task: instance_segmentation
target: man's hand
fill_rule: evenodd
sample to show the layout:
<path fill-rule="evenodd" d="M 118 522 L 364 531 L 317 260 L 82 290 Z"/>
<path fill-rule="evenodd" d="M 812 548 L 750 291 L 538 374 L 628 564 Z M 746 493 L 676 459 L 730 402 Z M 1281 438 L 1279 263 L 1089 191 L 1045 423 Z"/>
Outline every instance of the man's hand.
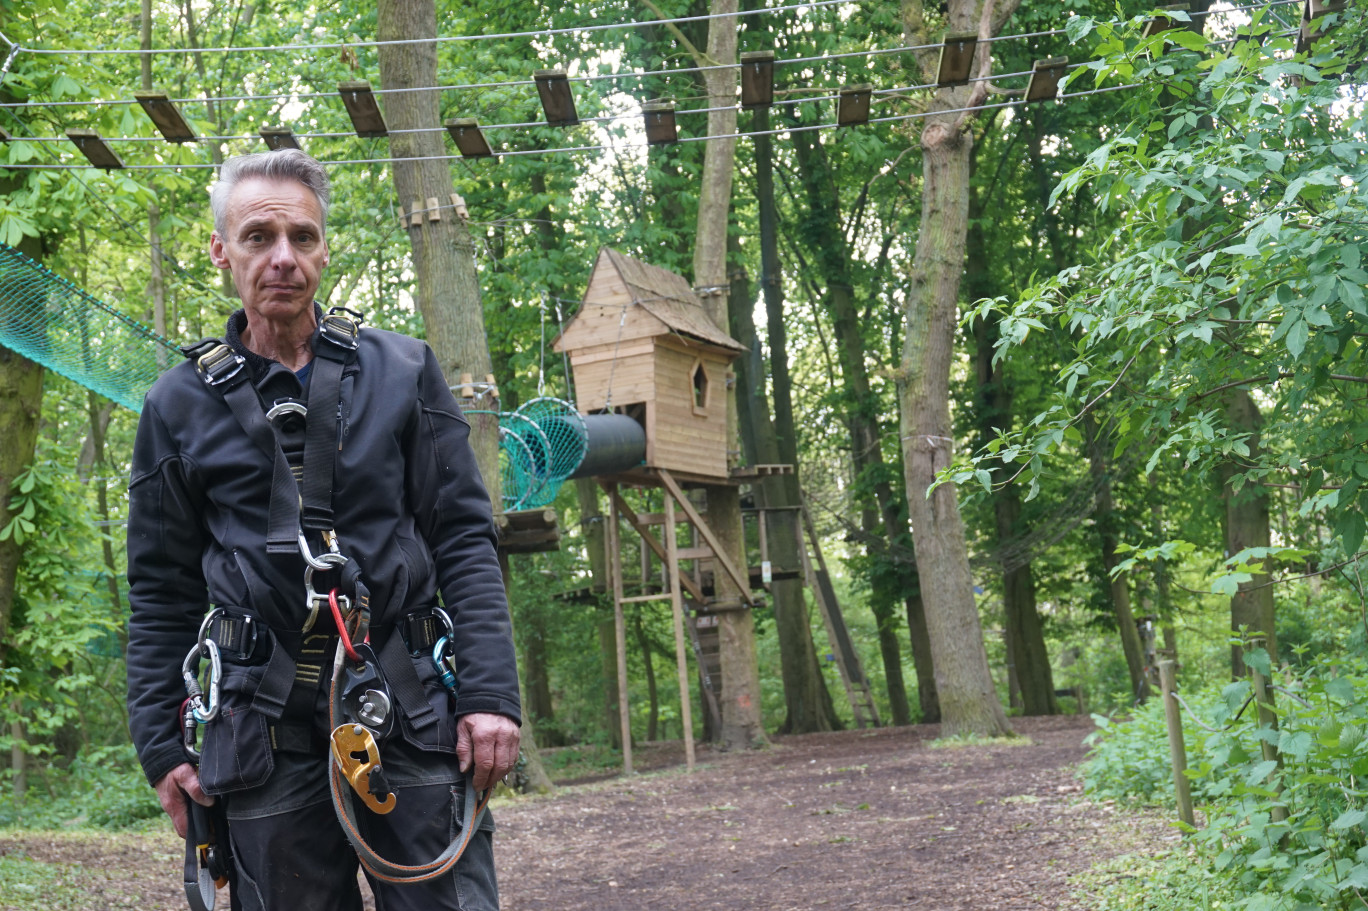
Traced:
<path fill-rule="evenodd" d="M 489 789 L 512 770 L 517 761 L 520 733 L 518 726 L 509 717 L 491 713 L 472 713 L 458 718 L 456 751 L 462 773 L 473 770 L 473 783 L 477 790 Z"/>
<path fill-rule="evenodd" d="M 188 824 L 186 799 L 187 795 L 197 803 L 207 807 L 213 805 L 214 798 L 205 794 L 201 787 L 197 772 L 194 766 L 189 763 L 182 763 L 155 783 L 155 789 L 164 810 L 170 817 L 177 833 L 183 839 L 186 835 Z"/>

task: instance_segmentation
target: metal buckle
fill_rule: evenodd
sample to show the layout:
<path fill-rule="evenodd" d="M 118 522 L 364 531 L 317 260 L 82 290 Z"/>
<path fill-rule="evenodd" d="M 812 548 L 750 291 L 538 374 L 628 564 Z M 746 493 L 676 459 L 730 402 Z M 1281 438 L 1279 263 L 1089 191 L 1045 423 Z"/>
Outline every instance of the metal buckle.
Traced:
<path fill-rule="evenodd" d="M 246 360 L 225 344 L 219 344 L 197 359 L 196 364 L 200 374 L 212 388 L 226 383 L 238 376 L 246 365 Z"/>
<path fill-rule="evenodd" d="M 444 639 L 454 642 L 454 628 L 449 616 L 440 606 L 409 612 L 399 625 L 401 636 L 411 657 L 416 657 L 428 652 L 433 644 Z M 434 626 L 429 625 L 431 621 L 438 621 L 445 629 L 445 635 L 438 634 Z M 419 632 L 428 634 L 419 638 Z"/>
<path fill-rule="evenodd" d="M 250 615 L 234 615 L 220 609 L 216 611 L 218 624 L 218 633 L 215 637 L 211 626 L 209 639 L 215 642 L 222 653 L 226 649 L 239 660 L 246 661 L 255 655 L 260 633 L 260 622 Z"/>
<path fill-rule="evenodd" d="M 320 323 L 320 332 L 329 342 L 347 351 L 354 351 L 359 344 L 360 315 L 346 308 L 331 308 Z"/>
<path fill-rule="evenodd" d="M 273 421 L 282 414 L 293 414 L 307 418 L 307 406 L 298 400 L 290 398 L 283 398 L 277 400 L 266 413 L 268 421 Z"/>

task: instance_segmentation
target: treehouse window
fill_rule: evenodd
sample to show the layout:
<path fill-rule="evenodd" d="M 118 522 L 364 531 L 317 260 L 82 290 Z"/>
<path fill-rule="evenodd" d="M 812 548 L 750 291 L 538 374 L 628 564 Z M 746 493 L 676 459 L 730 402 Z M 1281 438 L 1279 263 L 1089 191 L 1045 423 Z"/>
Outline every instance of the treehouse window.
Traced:
<path fill-rule="evenodd" d="M 704 365 L 701 361 L 695 361 L 691 372 L 693 413 L 697 415 L 706 415 L 709 395 L 709 379 Z"/>

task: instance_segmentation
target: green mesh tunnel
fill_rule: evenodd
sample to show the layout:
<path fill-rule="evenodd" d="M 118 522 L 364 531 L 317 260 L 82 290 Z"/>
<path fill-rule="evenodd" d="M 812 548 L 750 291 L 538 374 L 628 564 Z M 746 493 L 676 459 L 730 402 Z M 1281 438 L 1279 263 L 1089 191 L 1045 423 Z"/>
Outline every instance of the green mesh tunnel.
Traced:
<path fill-rule="evenodd" d="M 183 359 L 176 346 L 8 245 L 0 244 L 0 344 L 136 412 L 141 410 L 144 393 L 164 370 Z"/>

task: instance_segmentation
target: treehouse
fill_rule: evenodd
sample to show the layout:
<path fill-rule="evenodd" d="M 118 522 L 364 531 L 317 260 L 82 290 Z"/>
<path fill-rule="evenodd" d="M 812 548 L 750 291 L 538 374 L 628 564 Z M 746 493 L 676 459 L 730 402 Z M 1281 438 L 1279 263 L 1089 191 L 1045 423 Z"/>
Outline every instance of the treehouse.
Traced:
<path fill-rule="evenodd" d="M 644 468 L 666 470 L 682 479 L 703 482 L 728 480 L 728 394 L 732 362 L 745 349 L 716 326 L 684 277 L 603 247 L 598 255 L 579 310 L 555 342 L 555 350 L 567 353 L 572 369 L 579 410 L 587 414 L 612 413 L 630 416 L 645 429 Z"/>

